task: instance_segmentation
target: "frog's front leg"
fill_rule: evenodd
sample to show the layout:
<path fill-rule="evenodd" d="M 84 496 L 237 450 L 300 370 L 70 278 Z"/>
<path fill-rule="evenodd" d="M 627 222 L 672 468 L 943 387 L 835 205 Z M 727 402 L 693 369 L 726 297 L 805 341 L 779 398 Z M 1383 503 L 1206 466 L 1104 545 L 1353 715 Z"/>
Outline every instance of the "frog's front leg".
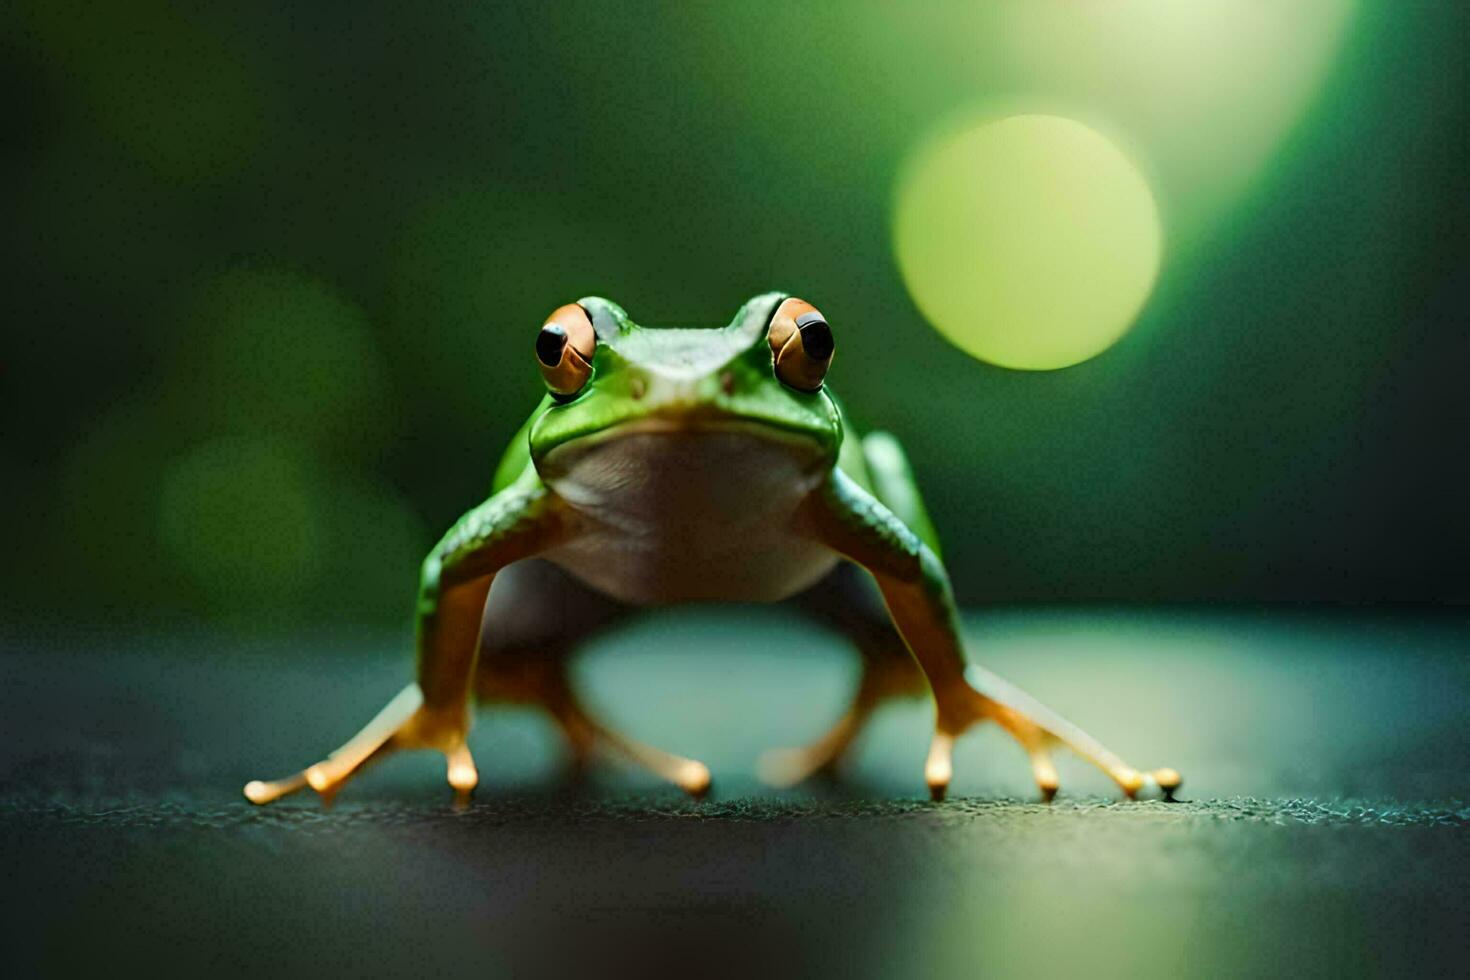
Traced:
<path fill-rule="evenodd" d="M 249 782 L 243 792 L 253 803 L 264 804 L 309 785 L 328 802 L 362 766 L 400 748 L 432 748 L 446 755 L 448 782 L 462 798 L 474 788 L 479 777 L 465 740 L 469 725 L 469 700 L 486 597 L 495 573 L 509 564 L 571 539 L 577 530 L 569 510 L 532 475 L 505 489 L 462 517 L 424 561 L 417 610 L 418 678 L 390 701 L 364 729 L 323 760 L 286 779 Z"/>
<path fill-rule="evenodd" d="M 1147 774 L 1128 765 L 1093 738 L 998 677 L 974 665 L 967 668 L 948 576 L 936 554 L 884 506 L 840 470 L 836 470 L 808 497 L 799 516 L 797 529 L 863 567 L 874 577 L 895 626 L 929 682 L 936 706 L 936 727 L 924 773 L 932 795 L 937 800 L 944 797 L 952 777 L 952 749 L 955 739 L 980 721 L 995 721 L 1008 731 L 1030 755 L 1033 773 L 1044 798 L 1050 800 L 1058 789 L 1058 777 L 1050 755 L 1052 747 L 1065 745 L 1103 770 L 1132 798 L 1152 779 L 1169 796 L 1182 782 L 1177 772 L 1163 768 Z"/>

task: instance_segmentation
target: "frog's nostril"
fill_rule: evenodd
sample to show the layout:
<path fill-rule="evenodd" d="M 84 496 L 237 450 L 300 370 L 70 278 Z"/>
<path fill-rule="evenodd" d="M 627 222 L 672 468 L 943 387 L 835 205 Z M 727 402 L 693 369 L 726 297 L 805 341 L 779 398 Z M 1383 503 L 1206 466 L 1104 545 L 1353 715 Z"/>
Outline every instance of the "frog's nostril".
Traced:
<path fill-rule="evenodd" d="M 630 396 L 635 400 L 642 400 L 646 391 L 646 383 L 643 378 L 634 377 L 630 382 Z"/>
<path fill-rule="evenodd" d="M 735 378 L 732 371 L 723 371 L 719 378 L 721 389 L 728 396 L 735 394 Z"/>

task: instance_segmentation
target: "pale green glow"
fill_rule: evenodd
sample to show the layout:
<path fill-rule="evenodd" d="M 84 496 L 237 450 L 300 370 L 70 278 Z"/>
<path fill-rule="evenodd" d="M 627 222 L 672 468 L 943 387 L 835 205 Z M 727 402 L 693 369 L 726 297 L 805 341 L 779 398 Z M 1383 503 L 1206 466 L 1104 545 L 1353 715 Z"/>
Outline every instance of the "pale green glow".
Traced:
<path fill-rule="evenodd" d="M 1102 353 L 1126 332 L 1150 293 L 1159 267 L 1162 237 L 1157 209 L 1145 178 L 1108 139 L 1078 122 L 1051 116 L 1019 116 L 947 130 L 919 148 L 899 178 L 893 241 L 901 274 L 914 302 L 942 335 L 973 356 L 1004 367 L 1045 371 L 1070 366 Z"/>
<path fill-rule="evenodd" d="M 1351 20 L 1356 0 L 1292 0 L 1288 2 L 1241 2 L 1237 0 L 1110 0 L 1106 3 L 1037 2 L 1002 4 L 990 9 L 995 63 L 987 66 L 988 77 L 1002 79 L 1005 90 L 1022 96 L 1030 111 L 1087 112 L 1090 119 L 1107 118 L 1111 131 L 1124 133 L 1146 156 L 1172 231 L 1191 232 L 1247 189 L 1320 90 Z"/>

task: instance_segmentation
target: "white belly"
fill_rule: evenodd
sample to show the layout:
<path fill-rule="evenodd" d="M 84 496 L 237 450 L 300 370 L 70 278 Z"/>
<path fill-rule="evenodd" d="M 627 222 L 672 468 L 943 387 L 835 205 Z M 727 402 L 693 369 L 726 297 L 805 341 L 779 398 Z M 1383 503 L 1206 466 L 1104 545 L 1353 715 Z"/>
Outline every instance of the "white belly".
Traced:
<path fill-rule="evenodd" d="M 574 443 L 550 452 L 541 469 L 546 482 L 588 520 L 588 532 L 545 556 L 598 590 L 629 603 L 650 604 L 699 600 L 776 601 L 812 585 L 836 564 L 836 554 L 791 532 L 793 516 L 802 498 L 820 481 L 829 466 L 815 446 L 760 427 L 727 427 L 695 430 L 653 428 L 624 430 L 584 446 Z"/>

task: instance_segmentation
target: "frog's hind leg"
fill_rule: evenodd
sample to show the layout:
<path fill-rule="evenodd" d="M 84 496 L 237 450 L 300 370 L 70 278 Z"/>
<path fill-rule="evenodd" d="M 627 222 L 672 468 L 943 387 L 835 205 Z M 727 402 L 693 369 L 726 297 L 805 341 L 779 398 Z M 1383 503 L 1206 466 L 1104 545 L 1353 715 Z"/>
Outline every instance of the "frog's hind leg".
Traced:
<path fill-rule="evenodd" d="M 710 772 L 703 764 L 645 744 L 609 728 L 586 708 L 567 675 L 573 649 L 626 615 L 628 607 L 592 589 L 548 561 L 534 560 L 519 563 L 498 576 L 490 596 L 476 677 L 476 696 L 481 705 L 499 703 L 520 704 L 544 709 L 566 740 L 574 770 L 586 770 L 600 749 L 608 750 L 652 772 L 694 796 L 702 796 L 710 786 Z"/>
<path fill-rule="evenodd" d="M 889 700 L 900 697 L 919 696 L 925 692 L 922 676 L 904 651 L 904 659 L 865 655 L 857 690 L 847 708 L 828 730 L 811 743 L 797 747 L 772 749 L 762 755 L 758 763 L 758 774 L 763 781 L 774 787 L 787 788 L 813 778 L 835 776 L 876 709 Z"/>
<path fill-rule="evenodd" d="M 858 685 L 846 710 L 824 734 L 805 746 L 769 750 L 759 759 L 758 774 L 764 782 L 777 787 L 790 787 L 812 778 L 834 776 L 875 711 L 892 699 L 922 696 L 928 691 L 923 676 L 897 633 L 888 622 L 876 590 L 857 567 L 844 564 L 798 600 L 801 609 L 851 640 L 858 650 L 862 664 Z"/>
<path fill-rule="evenodd" d="M 580 774 L 590 767 L 598 749 L 605 749 L 635 763 L 699 799 L 711 786 L 711 774 L 704 764 L 651 746 L 611 729 L 588 711 L 574 690 L 568 675 L 569 647 L 558 645 L 545 648 L 503 648 L 482 659 L 475 689 L 479 704 L 520 704 L 545 710 L 566 741 L 574 772 Z"/>

